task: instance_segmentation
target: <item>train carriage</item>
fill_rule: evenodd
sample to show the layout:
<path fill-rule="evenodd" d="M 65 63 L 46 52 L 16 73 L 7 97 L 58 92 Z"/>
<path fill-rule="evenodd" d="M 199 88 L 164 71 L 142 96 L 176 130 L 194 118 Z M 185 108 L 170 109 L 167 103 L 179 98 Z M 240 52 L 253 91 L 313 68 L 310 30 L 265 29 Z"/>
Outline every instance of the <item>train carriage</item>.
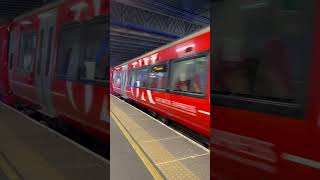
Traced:
<path fill-rule="evenodd" d="M 54 118 L 60 119 L 76 128 L 78 128 L 104 142 L 108 142 L 109 132 L 109 90 L 108 86 L 109 79 L 107 63 L 108 24 L 109 8 L 109 0 L 62 0 L 44 6 L 31 12 L 22 15 L 14 19 L 10 24 L 10 36 L 8 56 L 9 85 L 17 102 L 26 104 L 40 112 Z"/>
<path fill-rule="evenodd" d="M 214 39 L 212 39 L 214 56 L 213 73 L 212 111 L 214 115 L 212 121 L 211 179 L 218 179 L 309 179 L 320 179 L 320 146 L 318 141 L 320 137 L 319 118 L 320 109 L 319 92 L 319 43 L 319 1 L 312 0 L 294 1 L 279 0 L 259 1 L 232 0 L 230 1 L 215 1 L 213 5 L 212 22 Z"/>
<path fill-rule="evenodd" d="M 195 131 L 199 134 L 205 136 L 209 136 L 210 132 L 210 71 L 209 67 L 210 63 L 210 27 L 207 28 L 160 48 L 117 66 L 113 68 L 113 91 L 124 98 L 134 101 L 139 104 L 158 114 L 163 118 L 170 119 L 183 125 Z"/>

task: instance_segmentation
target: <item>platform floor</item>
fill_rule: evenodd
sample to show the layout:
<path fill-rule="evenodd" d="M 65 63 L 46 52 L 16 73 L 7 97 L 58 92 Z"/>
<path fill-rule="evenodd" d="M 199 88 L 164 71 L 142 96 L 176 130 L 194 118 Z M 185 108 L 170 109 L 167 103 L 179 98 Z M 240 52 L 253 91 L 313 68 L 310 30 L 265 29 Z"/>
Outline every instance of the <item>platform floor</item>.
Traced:
<path fill-rule="evenodd" d="M 79 145 L 38 123 L 21 113 L 1 103 L 0 104 L 0 179 L 17 180 L 86 180 L 90 179 L 95 180 L 102 180 L 109 179 L 110 175 L 110 163 L 106 160 Z"/>
<path fill-rule="evenodd" d="M 111 127 L 110 125 L 112 135 L 110 140 L 112 145 L 110 147 L 111 158 L 110 161 L 112 162 L 111 171 L 111 180 L 147 180 L 152 179 L 152 176 L 146 168 L 141 160 L 129 143 L 124 135 L 121 131 L 117 126 L 114 120 L 111 117 Z M 125 167 L 124 165 L 125 162 Z"/>
<path fill-rule="evenodd" d="M 134 176 L 141 173 L 146 174 L 146 169 L 154 179 L 210 179 L 210 154 L 209 150 L 205 148 L 169 127 L 120 99 L 114 96 L 110 96 L 111 121 L 112 119 L 111 128 L 112 133 L 111 142 L 111 162 L 113 165 L 113 158 L 123 170 L 132 168 L 134 167 L 133 163 L 128 163 L 128 159 L 138 162 L 141 170 L 136 170 Z M 115 153 L 112 149 L 115 144 L 117 138 L 118 140 L 118 144 L 131 144 L 126 146 L 136 153 L 131 153 L 130 157 L 125 151 Z M 122 133 L 114 133 L 114 126 Z M 122 157 L 125 156 L 125 158 L 120 159 L 117 157 Z M 126 141 L 122 140 L 125 136 Z M 140 166 L 142 163 L 144 167 Z M 113 172 L 112 169 L 111 177 Z"/>

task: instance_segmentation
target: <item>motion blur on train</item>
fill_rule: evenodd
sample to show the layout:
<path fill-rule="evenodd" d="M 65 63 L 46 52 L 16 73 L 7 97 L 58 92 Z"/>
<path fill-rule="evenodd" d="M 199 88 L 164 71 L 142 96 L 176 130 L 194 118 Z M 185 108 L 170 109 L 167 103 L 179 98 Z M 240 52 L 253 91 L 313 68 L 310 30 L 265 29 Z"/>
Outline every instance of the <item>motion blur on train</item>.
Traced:
<path fill-rule="evenodd" d="M 210 54 L 210 26 L 186 37 L 154 50 L 148 53 L 112 68 L 111 71 L 111 92 L 129 101 L 133 102 L 146 109 L 153 115 L 165 122 L 174 122 L 194 132 L 204 139 L 208 139 L 210 132 Z"/>
<path fill-rule="evenodd" d="M 212 67 L 213 71 L 211 100 L 213 114 L 212 118 L 211 171 L 211 178 L 219 180 L 242 179 L 302 179 L 315 180 L 320 179 L 320 94 L 320 85 L 319 81 L 320 73 L 320 51 L 319 20 L 320 6 L 319 1 L 311 0 L 264 0 L 260 1 L 232 0 L 230 1 L 213 1 L 211 17 L 213 29 L 212 48 L 213 63 Z"/>
<path fill-rule="evenodd" d="M 31 12 L 24 14 L 5 24 L 0 25 L 0 95 L 1 101 L 13 106 L 22 104 L 52 118 L 52 121 L 61 121 L 76 129 L 80 130 L 105 143 L 109 143 L 109 92 L 108 81 L 109 79 L 107 63 L 107 39 L 108 31 L 107 27 L 109 14 L 109 4 L 108 0 L 62 0 L 44 6 Z"/>

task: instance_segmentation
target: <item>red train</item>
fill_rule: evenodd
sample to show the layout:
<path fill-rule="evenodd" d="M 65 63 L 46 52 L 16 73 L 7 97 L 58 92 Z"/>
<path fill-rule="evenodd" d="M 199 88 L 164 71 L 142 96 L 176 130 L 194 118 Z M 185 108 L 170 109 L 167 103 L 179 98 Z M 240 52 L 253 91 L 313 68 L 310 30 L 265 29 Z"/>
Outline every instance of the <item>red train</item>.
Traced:
<path fill-rule="evenodd" d="M 140 105 L 147 108 L 154 113 L 161 115 L 162 119 L 167 118 L 179 123 L 207 137 L 210 135 L 210 71 L 209 67 L 210 63 L 210 28 L 208 27 L 198 32 L 141 56 L 115 67 L 111 70 L 112 74 L 112 90 L 115 94 L 120 95 L 124 98 L 134 101 Z"/>
<path fill-rule="evenodd" d="M 212 111 L 214 115 L 212 121 L 211 178 L 220 180 L 241 179 L 280 179 L 292 179 L 297 180 L 301 179 L 316 180 L 320 179 L 320 146 L 319 142 L 320 136 L 320 85 L 319 81 L 320 73 L 320 32 L 320 6 L 319 1 L 312 0 L 296 1 L 280 1 L 276 0 L 256 2 L 252 1 L 233 0 L 229 1 L 214 1 L 212 17 L 214 33 L 214 39 L 212 39 L 214 56 L 213 75 Z"/>
<path fill-rule="evenodd" d="M 62 0 L 50 4 L 18 17 L 0 28 L 0 45 L 1 49 L 0 64 L 1 69 L 0 84 L 0 94 L 2 101 L 13 104 L 17 102 L 26 104 L 51 117 L 55 117 L 95 137 L 104 142 L 109 141 L 109 98 L 107 57 L 106 43 L 107 45 L 107 28 L 109 12 L 109 0 Z"/>

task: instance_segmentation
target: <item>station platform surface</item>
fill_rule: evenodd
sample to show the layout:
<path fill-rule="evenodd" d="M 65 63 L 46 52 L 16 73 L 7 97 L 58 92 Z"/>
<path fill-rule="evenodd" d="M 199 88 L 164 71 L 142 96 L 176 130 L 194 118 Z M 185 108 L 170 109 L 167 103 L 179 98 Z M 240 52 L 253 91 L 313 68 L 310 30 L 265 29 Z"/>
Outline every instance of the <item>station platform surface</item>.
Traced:
<path fill-rule="evenodd" d="M 150 179 L 150 176 L 156 179 L 210 179 L 210 151 L 206 148 L 186 137 L 175 130 L 167 126 L 140 110 L 120 99 L 112 95 L 111 94 L 110 101 L 111 131 L 111 156 L 112 170 L 111 177 L 113 177 L 113 173 L 118 173 L 113 170 L 114 165 L 113 157 L 117 162 L 117 166 L 121 167 L 121 170 L 123 174 L 128 172 L 133 173 L 134 179 Z M 115 144 L 120 147 L 124 147 L 116 152 Z M 131 169 L 135 167 L 135 171 Z"/>
<path fill-rule="evenodd" d="M 102 180 L 109 179 L 110 175 L 110 165 L 109 161 L 101 157 L 50 129 L 31 119 L 27 116 L 6 105 L 0 103 L 0 179 L 3 180 L 86 180 L 90 179 L 95 180 Z"/>

